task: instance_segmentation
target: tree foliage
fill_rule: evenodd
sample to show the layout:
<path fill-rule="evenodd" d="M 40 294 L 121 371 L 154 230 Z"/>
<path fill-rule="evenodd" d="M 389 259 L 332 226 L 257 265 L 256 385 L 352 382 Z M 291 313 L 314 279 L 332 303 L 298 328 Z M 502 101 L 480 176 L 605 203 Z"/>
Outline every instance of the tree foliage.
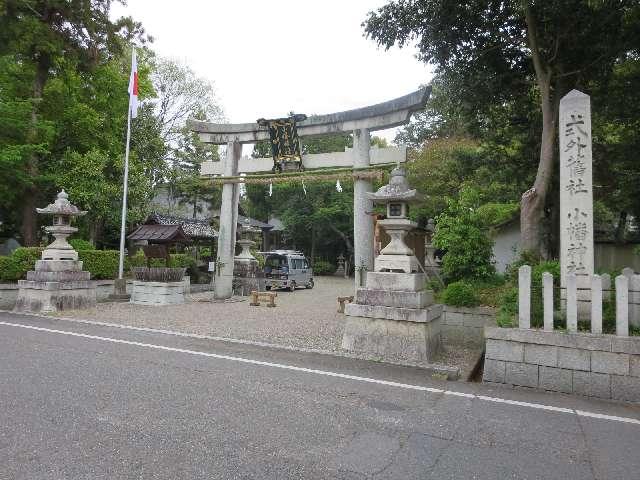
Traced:
<path fill-rule="evenodd" d="M 640 5 L 635 0 L 501 1 L 474 0 L 461 3 L 432 0 L 398 0 L 370 13 L 364 25 L 366 34 L 385 47 L 416 42 L 422 60 L 436 66 L 446 90 L 454 86 L 457 97 L 465 99 L 458 103 L 463 112 L 467 105 L 476 111 L 476 125 L 482 126 L 484 118 L 492 118 L 493 109 L 526 104 L 525 99 L 535 98 L 540 114 L 538 158 L 533 161 L 537 172 L 532 187 L 523 193 L 521 204 L 521 222 L 523 247 L 536 251 L 542 250 L 543 222 L 547 212 L 547 202 L 554 200 L 548 195 L 553 177 L 557 140 L 557 117 L 560 98 L 573 88 L 587 89 L 591 82 L 600 82 L 609 77 L 617 64 L 637 52 L 640 41 Z"/>
<path fill-rule="evenodd" d="M 465 279 L 481 279 L 490 277 L 495 271 L 492 261 L 492 249 L 493 243 L 488 234 L 488 228 L 485 218 L 477 211 L 482 201 L 480 193 L 472 188 L 466 188 L 461 191 L 458 200 L 449 200 L 447 208 L 437 217 L 437 229 L 433 239 L 434 245 L 446 252 L 443 258 L 442 266 L 445 279 L 449 282 Z"/>
<path fill-rule="evenodd" d="M 51 79 L 63 79 L 73 72 L 91 72 L 98 66 L 122 54 L 127 41 L 145 42 L 146 38 L 140 25 L 129 18 L 112 21 L 109 16 L 110 2 L 45 0 L 31 1 L 6 0 L 0 6 L 0 54 L 11 67 L 1 74 L 6 77 L 0 83 L 14 83 L 14 86 L 0 92 L 2 103 L 7 102 L 10 115 L 18 115 L 20 131 L 14 130 L 8 139 L 0 132 L 0 155 L 3 164 L 9 162 L 20 172 L 14 175 L 13 195 L 21 198 L 22 208 L 20 221 L 23 240 L 28 246 L 36 243 L 36 227 L 35 206 L 50 189 L 51 164 L 55 162 L 55 132 L 51 130 L 51 119 L 44 110 L 49 94 L 47 87 Z"/>

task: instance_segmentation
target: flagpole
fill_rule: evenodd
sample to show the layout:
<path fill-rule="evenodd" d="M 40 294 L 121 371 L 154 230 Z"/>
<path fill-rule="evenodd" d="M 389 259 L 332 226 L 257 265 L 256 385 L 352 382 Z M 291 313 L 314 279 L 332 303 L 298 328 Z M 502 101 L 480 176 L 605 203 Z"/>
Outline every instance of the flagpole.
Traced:
<path fill-rule="evenodd" d="M 127 132 L 125 156 L 124 176 L 123 185 L 123 196 L 121 220 L 120 248 L 119 257 L 119 263 L 118 278 L 122 280 L 124 271 L 124 250 L 125 244 L 126 222 L 127 201 L 128 183 L 129 158 L 130 142 L 131 112 L 131 101 L 129 101 L 128 117 L 127 124 Z"/>

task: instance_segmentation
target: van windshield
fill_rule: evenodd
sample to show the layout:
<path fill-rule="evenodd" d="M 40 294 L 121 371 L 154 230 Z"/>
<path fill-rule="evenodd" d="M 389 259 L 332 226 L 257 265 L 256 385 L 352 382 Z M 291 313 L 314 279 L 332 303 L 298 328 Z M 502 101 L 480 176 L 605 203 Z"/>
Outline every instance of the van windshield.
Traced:
<path fill-rule="evenodd" d="M 288 260 L 286 256 L 276 255 L 271 255 L 266 258 L 265 263 L 265 271 L 269 272 L 273 270 L 288 270 Z"/>

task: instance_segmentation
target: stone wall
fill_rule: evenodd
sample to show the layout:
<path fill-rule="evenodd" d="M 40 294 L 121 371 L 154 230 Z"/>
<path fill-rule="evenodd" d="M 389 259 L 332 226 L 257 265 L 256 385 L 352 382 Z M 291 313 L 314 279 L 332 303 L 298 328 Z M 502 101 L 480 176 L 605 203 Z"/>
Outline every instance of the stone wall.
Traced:
<path fill-rule="evenodd" d="M 441 336 L 442 342 L 446 345 L 463 345 L 484 346 L 484 330 L 485 326 L 491 326 L 495 325 L 495 309 L 487 307 L 465 308 L 467 307 L 456 307 L 444 305 L 441 320 Z"/>
<path fill-rule="evenodd" d="M 627 337 L 586 333 L 572 333 L 526 329 L 487 327 L 485 331 L 486 347 L 483 382 L 535 388 L 544 390 L 634 402 L 640 402 L 640 337 Z"/>
<path fill-rule="evenodd" d="M 18 294 L 18 283 L 8 283 L 6 284 L 0 284 L 0 310 L 13 310 Z M 96 280 L 96 296 L 97 302 L 105 302 L 110 301 L 108 296 L 114 292 L 114 280 Z M 184 293 L 194 293 L 214 290 L 211 284 L 190 284 L 190 276 L 185 276 L 183 280 L 184 286 Z M 127 279 L 127 293 L 131 294 L 133 281 Z"/>
<path fill-rule="evenodd" d="M 4 283 L 0 285 L 0 309 L 5 310 L 11 310 L 14 308 L 15 304 L 18 294 L 19 288 L 17 283 Z"/>
<path fill-rule="evenodd" d="M 132 288 L 130 301 L 134 304 L 159 306 L 181 304 L 185 302 L 185 282 L 158 282 L 140 281 L 134 280 Z"/>

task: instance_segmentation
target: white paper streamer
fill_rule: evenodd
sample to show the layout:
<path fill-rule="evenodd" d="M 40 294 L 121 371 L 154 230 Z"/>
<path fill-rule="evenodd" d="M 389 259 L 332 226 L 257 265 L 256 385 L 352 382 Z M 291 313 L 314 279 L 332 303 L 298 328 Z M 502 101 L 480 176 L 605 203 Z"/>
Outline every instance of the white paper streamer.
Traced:
<path fill-rule="evenodd" d="M 336 189 L 338 192 L 342 192 L 343 190 L 343 189 L 341 185 L 339 180 L 337 180 L 336 183 Z"/>
<path fill-rule="evenodd" d="M 305 195 L 306 197 L 307 193 L 306 187 L 304 181 L 302 181 L 302 187 Z"/>
<path fill-rule="evenodd" d="M 273 186 L 271 182 L 269 185 L 269 195 L 271 198 L 273 191 Z"/>

